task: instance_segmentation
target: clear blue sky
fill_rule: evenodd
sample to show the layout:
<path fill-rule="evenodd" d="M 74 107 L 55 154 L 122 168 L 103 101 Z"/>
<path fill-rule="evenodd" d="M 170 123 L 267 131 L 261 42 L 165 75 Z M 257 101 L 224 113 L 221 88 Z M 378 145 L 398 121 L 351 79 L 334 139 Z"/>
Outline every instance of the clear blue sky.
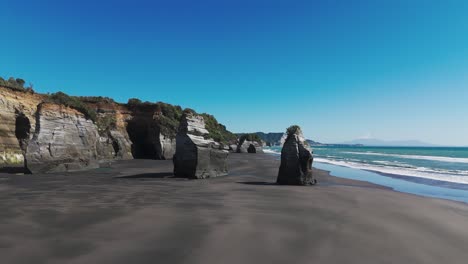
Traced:
<path fill-rule="evenodd" d="M 124 1 L 39 1 L 1 0 L 0 77 L 20 77 L 32 82 L 37 92 L 63 91 L 72 95 L 98 95 L 112 97 L 124 103 L 131 96 L 150 101 L 163 101 L 213 114 L 233 132 L 263 131 L 282 131 L 291 124 L 301 124 L 307 137 L 324 142 L 339 142 L 367 136 L 390 140 L 415 139 L 446 145 L 468 145 L 468 1 L 395 0 L 341 1 L 210 0 Z"/>

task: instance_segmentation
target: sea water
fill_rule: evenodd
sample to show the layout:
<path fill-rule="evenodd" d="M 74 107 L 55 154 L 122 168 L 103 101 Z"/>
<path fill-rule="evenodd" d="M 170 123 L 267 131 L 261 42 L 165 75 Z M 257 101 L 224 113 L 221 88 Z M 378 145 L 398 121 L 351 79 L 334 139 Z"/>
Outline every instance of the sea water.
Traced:
<path fill-rule="evenodd" d="M 468 203 L 468 148 L 444 147 L 369 147 L 339 146 L 318 146 L 313 148 L 314 156 L 314 167 L 330 171 L 334 176 L 366 181 L 393 188 L 398 191 L 433 197 L 462 201 Z M 266 148 L 266 152 L 279 155 L 281 147 Z"/>

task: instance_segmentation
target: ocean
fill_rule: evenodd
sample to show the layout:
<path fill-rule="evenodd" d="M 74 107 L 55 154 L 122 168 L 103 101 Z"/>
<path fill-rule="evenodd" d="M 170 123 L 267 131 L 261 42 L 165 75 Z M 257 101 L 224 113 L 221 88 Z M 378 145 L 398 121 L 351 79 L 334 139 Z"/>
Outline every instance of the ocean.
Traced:
<path fill-rule="evenodd" d="M 314 167 L 330 171 L 335 176 L 367 181 L 390 187 L 396 190 L 415 194 L 461 201 L 468 202 L 468 148 L 450 147 L 379 147 L 329 146 L 318 146 L 313 148 L 314 156 Z M 281 151 L 280 147 L 265 148 L 267 153 L 279 155 Z"/>

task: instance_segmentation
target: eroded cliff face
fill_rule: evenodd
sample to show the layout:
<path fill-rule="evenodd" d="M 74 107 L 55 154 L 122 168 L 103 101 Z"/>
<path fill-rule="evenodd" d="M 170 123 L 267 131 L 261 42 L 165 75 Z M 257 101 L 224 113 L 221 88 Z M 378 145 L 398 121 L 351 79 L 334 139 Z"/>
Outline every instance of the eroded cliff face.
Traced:
<path fill-rule="evenodd" d="M 208 137 L 209 133 L 205 126 L 205 122 L 202 116 L 188 112 L 183 115 L 177 136 L 177 140 L 176 153 L 174 159 L 174 175 L 177 177 L 184 177 L 194 179 L 202 179 L 228 175 L 227 163 L 228 151 L 224 149 L 223 145 Z"/>
<path fill-rule="evenodd" d="M 97 152 L 97 146 L 99 143 L 99 135 L 96 126 L 92 120 L 86 119 L 83 114 L 75 110 L 61 105 L 46 103 L 40 103 L 37 109 L 36 116 L 36 128 L 31 139 L 29 141 L 25 155 L 26 159 L 26 166 L 32 173 L 81 170 L 86 169 L 99 168 L 99 158 Z"/>
<path fill-rule="evenodd" d="M 97 113 L 96 119 L 92 121 L 84 114 L 72 108 L 59 104 L 49 102 L 47 95 L 36 94 L 11 90 L 0 86 L 0 171 L 23 172 L 47 172 L 70 171 L 97 168 L 99 164 L 118 159 L 144 158 L 151 159 L 172 159 L 175 152 L 175 133 L 168 133 L 162 122 L 165 118 L 158 109 L 156 104 L 150 104 L 145 107 L 130 108 L 125 105 L 106 100 L 82 101 Z"/>
<path fill-rule="evenodd" d="M 127 132 L 127 122 L 131 117 L 131 112 L 125 107 L 113 102 L 99 102 L 97 103 L 89 103 L 87 104 L 98 113 L 96 123 L 99 136 L 97 147 L 97 153 L 100 160 L 105 161 L 109 161 L 117 159 L 133 159 L 132 150 L 132 143 Z"/>
<path fill-rule="evenodd" d="M 171 135 L 167 133 L 164 133 L 160 123 L 161 115 L 156 106 L 149 107 L 132 109 L 132 115 L 128 121 L 127 131 L 132 142 L 133 142 L 132 151 L 134 157 L 142 159 L 172 159 L 175 153 L 176 143 L 175 134 Z"/>
<path fill-rule="evenodd" d="M 43 101 L 44 97 L 41 95 L 19 92 L 0 87 L 0 171 L 8 171 L 12 170 L 21 172 L 24 168 L 25 162 L 24 155 L 29 141 L 32 135 L 35 132 L 36 122 L 35 116 L 37 105 Z"/>

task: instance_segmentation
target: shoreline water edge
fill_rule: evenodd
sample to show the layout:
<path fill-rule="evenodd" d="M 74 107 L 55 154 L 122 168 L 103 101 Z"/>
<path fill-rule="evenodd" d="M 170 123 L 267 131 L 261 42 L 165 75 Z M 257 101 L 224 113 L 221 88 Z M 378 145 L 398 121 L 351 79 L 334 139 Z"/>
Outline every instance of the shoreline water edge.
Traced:
<path fill-rule="evenodd" d="M 327 171 L 333 176 L 355 180 L 364 181 L 383 186 L 388 187 L 398 192 L 408 193 L 428 197 L 438 198 L 468 203 L 468 184 L 464 184 L 468 177 L 459 176 L 460 181 L 456 182 L 448 180 L 440 180 L 440 177 L 425 177 L 428 175 L 412 175 L 410 170 L 409 175 L 394 173 L 391 168 L 373 169 L 377 167 L 367 166 L 355 159 L 349 162 L 343 160 L 337 160 L 341 157 L 334 156 L 335 159 L 328 159 L 323 157 L 323 148 L 318 148 L 314 147 L 314 161 L 313 166 L 318 169 Z M 371 152 L 372 148 L 364 148 L 362 153 L 354 152 L 352 154 L 371 157 L 387 155 L 388 154 Z M 267 147 L 263 150 L 268 154 L 275 156 L 279 159 L 281 152 L 281 147 Z M 449 161 L 452 159 L 460 166 L 468 166 L 462 162 L 463 158 L 439 157 Z M 427 162 L 434 158 L 430 156 L 422 156 L 420 155 L 415 158 Z M 401 156 L 408 158 L 413 158 L 413 155 L 407 155 L 389 154 L 387 156 L 401 158 Z M 466 171 L 459 170 L 461 175 Z M 392 151 L 397 151 L 394 147 Z M 350 151 L 343 151 L 349 153 Z M 442 163 L 439 161 L 432 161 L 437 162 Z"/>

